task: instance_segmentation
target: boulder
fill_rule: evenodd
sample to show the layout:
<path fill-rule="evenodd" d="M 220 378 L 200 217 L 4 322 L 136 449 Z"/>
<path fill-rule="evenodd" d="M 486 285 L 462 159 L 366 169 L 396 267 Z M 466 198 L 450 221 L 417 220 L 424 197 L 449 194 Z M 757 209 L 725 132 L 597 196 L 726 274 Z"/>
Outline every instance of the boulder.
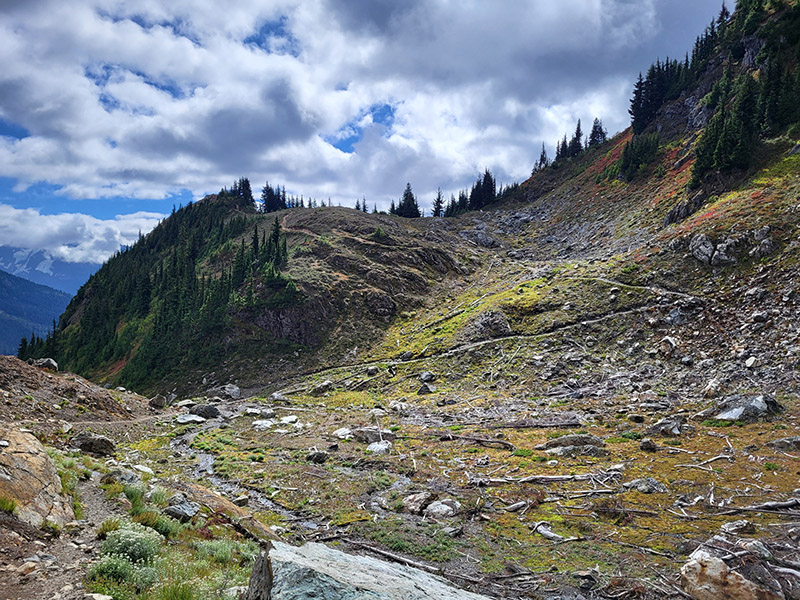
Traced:
<path fill-rule="evenodd" d="M 116 449 L 113 441 L 104 436 L 86 431 L 76 434 L 70 441 L 70 445 L 82 451 L 100 456 L 109 456 L 113 455 Z"/>
<path fill-rule="evenodd" d="M 435 381 L 436 377 L 437 376 L 433 373 L 429 371 L 424 371 L 424 372 L 420 374 L 420 380 L 425 383 L 429 383 Z"/>
<path fill-rule="evenodd" d="M 184 414 L 176 416 L 176 422 L 179 424 L 200 424 L 206 422 L 205 418 L 198 415 L 190 414 Z"/>
<path fill-rule="evenodd" d="M 183 523 L 190 521 L 200 510 L 200 505 L 187 499 L 184 494 L 178 493 L 169 498 L 167 507 L 163 509 L 164 514 L 178 520 Z"/>
<path fill-rule="evenodd" d="M 593 445 L 582 445 L 578 446 L 559 446 L 545 450 L 548 455 L 565 458 L 580 456 L 592 456 L 597 457 L 608 456 L 609 452 L 603 448 Z"/>
<path fill-rule="evenodd" d="M 569 434 L 550 440 L 533 448 L 537 450 L 546 450 L 559 447 L 576 446 L 588 446 L 605 447 L 605 442 L 600 438 L 590 434 Z"/>
<path fill-rule="evenodd" d="M 651 477 L 646 477 L 637 479 L 627 482 L 622 485 L 622 490 L 635 491 L 645 494 L 658 493 L 667 493 L 668 489 L 661 483 Z"/>
<path fill-rule="evenodd" d="M 190 414 L 199 416 L 205 419 L 212 419 L 216 418 L 220 416 L 220 412 L 215 406 L 208 404 L 197 404 L 190 409 Z"/>
<path fill-rule="evenodd" d="M 367 376 L 372 377 L 374 377 L 378 375 L 380 371 L 378 367 L 373 365 L 367 368 Z"/>
<path fill-rule="evenodd" d="M 51 358 L 42 358 L 33 360 L 32 364 L 37 367 L 49 370 L 58 371 L 59 369 L 57 362 Z"/>
<path fill-rule="evenodd" d="M 227 384 L 222 387 L 222 392 L 230 398 L 235 400 L 241 398 L 241 391 L 239 387 L 233 384 Z"/>
<path fill-rule="evenodd" d="M 311 462 L 317 464 L 321 464 L 328 460 L 329 455 L 328 452 L 316 450 L 312 450 L 306 457 L 306 461 Z"/>
<path fill-rule="evenodd" d="M 651 438 L 645 438 L 641 440 L 639 445 L 640 449 L 646 452 L 656 452 L 658 448 L 656 444 Z"/>
<path fill-rule="evenodd" d="M 377 441 L 372 443 L 367 446 L 366 451 L 376 455 L 380 455 L 389 453 L 392 447 L 392 442 L 388 440 L 384 440 L 382 441 Z"/>
<path fill-rule="evenodd" d="M 426 395 L 431 394 L 437 391 L 437 387 L 429 383 L 423 383 L 420 387 L 417 392 L 418 395 Z"/>
<path fill-rule="evenodd" d="M 346 427 L 338 429 L 331 434 L 341 440 L 348 440 L 353 439 L 353 434 L 352 430 Z"/>
<path fill-rule="evenodd" d="M 685 422 L 683 416 L 677 415 L 673 415 L 660 420 L 647 429 L 647 433 L 650 435 L 675 436 L 680 436 L 685 425 Z"/>
<path fill-rule="evenodd" d="M 429 504 L 435 500 L 435 495 L 430 492 L 419 492 L 405 497 L 402 501 L 403 506 L 406 511 L 412 514 L 420 514 Z"/>
<path fill-rule="evenodd" d="M 157 394 L 157 395 L 149 399 L 149 406 L 156 409 L 163 409 L 167 406 L 167 401 L 165 397 L 161 394 Z"/>
<path fill-rule="evenodd" d="M 274 425 L 274 421 L 269 419 L 260 419 L 252 421 L 252 426 L 254 430 L 259 431 L 265 431 L 269 429 Z"/>
<path fill-rule="evenodd" d="M 461 505 L 457 500 L 451 499 L 446 499 L 439 501 L 435 501 L 429 504 L 423 511 L 425 516 L 436 519 L 449 518 L 453 516 L 461 509 Z"/>
<path fill-rule="evenodd" d="M 737 394 L 729 397 L 722 402 L 716 409 L 716 413 L 713 418 L 718 420 L 752 422 L 770 417 L 780 412 L 783 408 L 775 399 L 767 395 L 746 396 Z"/>
<path fill-rule="evenodd" d="M 328 392 L 332 389 L 334 385 L 331 380 L 324 380 L 324 381 L 314 386 L 310 391 L 310 395 L 315 396 L 321 396 Z"/>
<path fill-rule="evenodd" d="M 381 430 L 376 427 L 362 427 L 351 430 L 351 434 L 357 441 L 370 444 L 376 442 L 386 440 L 391 441 L 395 440 L 395 435 L 392 431 L 385 429 Z M 340 438 L 340 436 L 336 434 L 342 430 L 339 430 L 333 434 Z"/>
<path fill-rule="evenodd" d="M 800 436 L 792 436 L 783 438 L 766 443 L 767 446 L 776 450 L 787 451 L 800 451 Z"/>
<path fill-rule="evenodd" d="M 336 600 L 424 600 L 433 598 L 440 600 L 489 600 L 486 597 L 455 588 L 446 580 L 417 569 L 403 565 L 385 562 L 368 556 L 349 555 L 317 543 L 308 543 L 301 547 L 294 547 L 281 542 L 274 542 L 268 554 L 262 554 L 256 562 L 247 595 L 246 600 L 303 600 L 309 598 Z"/>
<path fill-rule="evenodd" d="M 710 264 L 714 253 L 714 246 L 706 234 L 696 234 L 691 240 L 689 246 L 689 252 L 699 261 L 705 264 Z"/>
<path fill-rule="evenodd" d="M 31 434 L 0 423 L 0 439 L 8 443 L 0 449 L 0 496 L 14 500 L 17 505 L 15 513 L 19 519 L 37 528 L 47 521 L 62 527 L 75 518 L 71 502 L 62 495 L 62 485 L 54 464 L 39 441 Z"/>

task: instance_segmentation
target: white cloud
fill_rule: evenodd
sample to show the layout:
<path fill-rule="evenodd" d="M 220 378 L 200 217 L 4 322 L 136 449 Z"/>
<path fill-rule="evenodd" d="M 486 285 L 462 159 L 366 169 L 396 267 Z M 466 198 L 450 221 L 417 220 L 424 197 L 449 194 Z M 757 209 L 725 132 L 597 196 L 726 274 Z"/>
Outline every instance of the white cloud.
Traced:
<path fill-rule="evenodd" d="M 0 203 L 0 238 L 2 245 L 29 250 L 44 250 L 50 258 L 72 263 L 102 263 L 123 246 L 132 244 L 138 239 L 139 233 L 146 234 L 158 224 L 166 215 L 144 212 L 116 216 L 114 219 L 104 220 L 80 213 L 68 213 L 45 215 L 34 209 L 19 209 Z"/>
<path fill-rule="evenodd" d="M 407 180 L 421 193 L 430 194 L 438 186 L 453 189 L 467 185 L 486 166 L 506 180 L 525 178 L 544 141 L 550 146 L 580 118 L 601 117 L 611 132 L 627 126 L 627 101 L 634 73 L 671 48 L 675 15 L 681 15 L 692 38 L 715 11 L 719 0 L 585 0 L 501 2 L 440 0 L 287 0 L 214 3 L 200 1 L 41 0 L 11 4 L 0 15 L 0 118 L 29 130 L 31 136 L 21 140 L 0 137 L 0 175 L 19 180 L 18 190 L 41 180 L 58 186 L 70 197 L 162 198 L 184 188 L 199 197 L 245 174 L 258 186 L 266 180 L 283 183 L 292 192 L 350 202 L 361 195 L 382 205 L 400 194 Z M 325 142 L 358 127 L 364 135 L 350 155 Z M 391 127 L 371 122 L 370 107 L 386 103 L 396 108 Z M 245 40 L 260 35 L 265 49 Z M 673 17 L 668 31 L 660 27 L 666 16 Z"/>

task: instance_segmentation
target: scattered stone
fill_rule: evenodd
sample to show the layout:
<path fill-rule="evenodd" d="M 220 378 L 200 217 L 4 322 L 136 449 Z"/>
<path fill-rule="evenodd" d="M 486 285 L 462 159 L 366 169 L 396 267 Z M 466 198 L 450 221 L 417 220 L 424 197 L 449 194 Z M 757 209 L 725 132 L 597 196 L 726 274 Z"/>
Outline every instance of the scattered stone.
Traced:
<path fill-rule="evenodd" d="M 429 492 L 420 492 L 418 493 L 412 494 L 404 498 L 402 502 L 404 509 L 411 514 L 420 514 L 429 504 L 435 500 L 435 495 Z"/>
<path fill-rule="evenodd" d="M 281 418 L 280 421 L 283 424 L 292 424 L 297 423 L 299 419 L 297 415 L 288 415 Z"/>
<path fill-rule="evenodd" d="M 693 236 L 689 244 L 689 252 L 699 261 L 707 265 L 711 263 L 711 260 L 714 254 L 714 246 L 706 234 L 698 234 Z"/>
<path fill-rule="evenodd" d="M 425 383 L 429 383 L 433 382 L 437 378 L 435 374 L 429 371 L 424 371 L 424 372 L 420 374 L 420 380 Z"/>
<path fill-rule="evenodd" d="M 20 575 L 28 575 L 37 569 L 38 565 L 38 562 L 24 562 L 21 566 L 17 568 L 16 572 Z"/>
<path fill-rule="evenodd" d="M 114 600 L 112 596 L 96 593 L 91 593 L 84 596 L 84 600 Z"/>
<path fill-rule="evenodd" d="M 259 431 L 265 431 L 269 429 L 274 425 L 274 421 L 267 419 L 260 419 L 252 421 L 252 426 L 254 430 Z"/>
<path fill-rule="evenodd" d="M 100 478 L 100 483 L 105 484 L 119 483 L 131 485 L 140 485 L 142 482 L 140 476 L 133 472 L 119 469 L 115 469 L 104 475 Z"/>
<path fill-rule="evenodd" d="M 624 490 L 635 491 L 645 494 L 658 493 L 667 493 L 668 489 L 661 483 L 651 477 L 645 477 L 632 480 L 623 484 L 622 487 Z"/>
<path fill-rule="evenodd" d="M 691 355 L 687 355 L 681 358 L 681 363 L 685 366 L 692 366 L 694 363 L 694 359 Z"/>
<path fill-rule="evenodd" d="M 136 470 L 149 475 L 154 475 L 154 471 L 150 468 L 144 465 L 135 465 L 132 467 Z"/>
<path fill-rule="evenodd" d="M 369 366 L 367 369 L 367 376 L 372 377 L 374 377 L 378 375 L 380 371 L 378 367 L 373 365 L 374 366 Z"/>
<path fill-rule="evenodd" d="M 426 395 L 434 393 L 437 391 L 437 387 L 432 385 L 428 383 L 423 383 L 420 387 L 417 392 L 418 395 Z"/>
<path fill-rule="evenodd" d="M 681 583 L 684 590 L 697 600 L 718 600 L 722 598 L 733 600 L 784 600 L 785 596 L 781 591 L 780 586 L 767 571 L 766 576 L 760 580 L 764 583 L 758 583 L 731 569 L 721 558 L 714 556 L 705 548 L 701 547 L 691 554 L 689 560 L 681 569 Z M 772 585 L 764 586 L 767 582 Z"/>
<path fill-rule="evenodd" d="M 334 385 L 331 380 L 324 380 L 324 381 L 314 386 L 310 391 L 310 395 L 317 397 L 323 395 L 328 392 L 332 389 Z"/>
<path fill-rule="evenodd" d="M 261 416 L 262 412 L 259 408 L 248 407 L 247 409 L 246 407 L 244 414 L 248 416 Z"/>
<path fill-rule="evenodd" d="M 328 460 L 329 454 L 324 451 L 312 450 L 306 457 L 306 461 L 311 462 L 317 464 L 321 464 Z"/>
<path fill-rule="evenodd" d="M 376 455 L 381 455 L 389 453 L 392 447 L 392 442 L 388 440 L 384 440 L 371 443 L 367 446 L 366 451 Z"/>
<path fill-rule="evenodd" d="M 639 446 L 641 450 L 648 452 L 656 452 L 658 448 L 656 444 L 652 439 L 648 438 L 643 438 L 640 442 Z"/>
<path fill-rule="evenodd" d="M 644 423 L 645 419 L 644 415 L 636 414 L 637 413 L 632 413 L 627 415 L 627 420 L 634 423 Z"/>
<path fill-rule="evenodd" d="M 767 395 L 746 396 L 737 394 L 729 397 L 722 402 L 717 409 L 719 412 L 713 417 L 718 420 L 753 422 L 762 419 L 772 416 L 783 410 L 783 407 L 773 398 Z"/>
<path fill-rule="evenodd" d="M 593 445 L 582 445 L 580 446 L 560 446 L 548 449 L 545 452 L 549 455 L 564 458 L 579 456 L 592 456 L 597 457 L 608 456 L 609 452 L 603 448 Z"/>
<path fill-rule="evenodd" d="M 399 356 L 399 360 L 403 361 L 407 361 L 412 359 L 414 355 L 413 352 L 409 351 L 405 351 Z"/>
<path fill-rule="evenodd" d="M 457 500 L 448 498 L 440 501 L 435 501 L 429 504 L 423 511 L 424 515 L 430 518 L 439 519 L 449 518 L 453 516 L 461 509 L 461 505 Z"/>
<path fill-rule="evenodd" d="M 752 321 L 756 323 L 765 323 L 768 321 L 769 317 L 768 313 L 763 311 L 755 311 L 751 316 Z"/>
<path fill-rule="evenodd" d="M 150 399 L 148 403 L 150 407 L 161 410 L 165 408 L 167 404 L 166 398 L 162 394 L 158 394 Z"/>
<path fill-rule="evenodd" d="M 205 419 L 214 419 L 220 416 L 220 412 L 215 406 L 207 404 L 197 404 L 190 409 L 190 414 L 199 416 Z"/>
<path fill-rule="evenodd" d="M 396 436 L 392 431 L 385 429 L 379 429 L 376 427 L 363 427 L 352 430 L 352 436 L 358 441 L 364 443 L 372 443 L 384 440 L 394 441 Z"/>
<path fill-rule="evenodd" d="M 408 403 L 393 400 L 389 404 L 389 408 L 393 411 L 398 413 L 402 416 L 407 416 L 409 413 L 410 415 L 411 407 Z"/>
<path fill-rule="evenodd" d="M 745 362 L 745 366 L 749 369 L 754 368 L 757 364 L 757 358 L 753 356 L 750 356 Z"/>
<path fill-rule="evenodd" d="M 280 392 L 274 392 L 269 397 L 270 401 L 285 404 L 290 404 L 291 400 L 287 396 Z"/>
<path fill-rule="evenodd" d="M 85 431 L 77 434 L 70 441 L 70 445 L 81 450 L 82 452 L 86 452 L 101 456 L 112 456 L 116 450 L 114 442 L 108 438 L 104 436 Z"/>
<path fill-rule="evenodd" d="M 346 427 L 335 430 L 332 435 L 342 440 L 350 440 L 354 438 L 352 430 Z"/>
<path fill-rule="evenodd" d="M 349 555 L 318 543 L 308 543 L 301 547 L 294 547 L 281 542 L 274 542 L 268 556 L 264 553 L 257 559 L 245 600 L 260 600 L 268 597 L 274 600 L 296 600 L 307 598 L 346 600 L 366 599 L 375 600 L 423 600 L 433 598 L 440 600 L 489 600 L 485 597 L 453 587 L 448 581 L 420 570 L 400 564 L 384 562 L 368 556 Z"/>
<path fill-rule="evenodd" d="M 387 412 L 381 408 L 374 408 L 367 412 L 367 416 L 374 422 L 378 422 L 378 420 L 387 415 Z"/>
<path fill-rule="evenodd" d="M 751 521 L 745 520 L 738 520 L 729 522 L 722 525 L 721 530 L 725 533 L 736 535 L 747 534 L 754 534 L 756 531 L 755 525 Z"/>
<path fill-rule="evenodd" d="M 270 407 L 266 407 L 268 408 L 262 408 L 260 411 L 260 416 L 266 419 L 272 419 L 276 418 L 276 411 L 272 408 Z"/>
<path fill-rule="evenodd" d="M 241 507 L 246 507 L 249 503 L 249 494 L 241 494 L 232 501 L 234 505 Z"/>
<path fill-rule="evenodd" d="M 175 420 L 179 424 L 200 424 L 206 422 L 206 419 L 198 415 L 190 414 L 183 414 L 177 416 Z"/>

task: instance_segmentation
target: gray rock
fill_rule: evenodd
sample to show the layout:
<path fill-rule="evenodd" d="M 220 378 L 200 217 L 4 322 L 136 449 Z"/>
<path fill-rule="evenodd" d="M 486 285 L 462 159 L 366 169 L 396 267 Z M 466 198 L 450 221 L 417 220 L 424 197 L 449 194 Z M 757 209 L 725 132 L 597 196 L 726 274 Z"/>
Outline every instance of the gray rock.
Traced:
<path fill-rule="evenodd" d="M 245 494 L 242 494 L 238 496 L 232 501 L 234 505 L 242 507 L 247 506 L 249 503 L 249 495 Z"/>
<path fill-rule="evenodd" d="M 660 493 L 667 493 L 668 489 L 661 483 L 651 477 L 646 477 L 644 478 L 635 479 L 622 485 L 622 490 L 636 491 L 643 494 Z"/>
<path fill-rule="evenodd" d="M 117 469 L 109 472 L 101 477 L 100 482 L 104 484 L 115 483 L 119 483 L 131 485 L 141 485 L 142 481 L 139 475 L 131 471 Z"/>
<path fill-rule="evenodd" d="M 272 419 L 276 417 L 276 411 L 273 409 L 269 407 L 260 410 L 260 416 L 266 419 Z"/>
<path fill-rule="evenodd" d="M 789 437 L 783 438 L 769 442 L 765 445 L 777 450 L 790 451 L 800 451 L 800 436 L 793 436 Z"/>
<path fill-rule="evenodd" d="M 273 402 L 277 402 L 285 404 L 289 404 L 291 402 L 289 398 L 281 392 L 275 392 L 270 395 L 269 399 Z"/>
<path fill-rule="evenodd" d="M 158 394 L 149 399 L 149 406 L 156 409 L 164 409 L 167 404 L 166 398 L 162 394 Z"/>
<path fill-rule="evenodd" d="M 376 377 L 379 373 L 379 369 L 378 367 L 373 365 L 367 368 L 367 376 L 372 377 Z"/>
<path fill-rule="evenodd" d="M 351 432 L 353 437 L 358 441 L 364 443 L 372 443 L 384 440 L 393 441 L 396 436 L 392 431 L 385 429 L 381 430 L 376 427 L 362 427 L 351 430 Z"/>
<path fill-rule="evenodd" d="M 420 492 L 418 493 L 412 494 L 404 498 L 402 502 L 404 509 L 411 514 L 420 514 L 429 504 L 435 500 L 435 495 L 430 492 Z"/>
<path fill-rule="evenodd" d="M 83 451 L 101 456 L 109 456 L 113 455 L 116 449 L 113 441 L 104 436 L 85 431 L 77 434 L 70 441 L 70 445 Z"/>
<path fill-rule="evenodd" d="M 328 392 L 332 389 L 334 385 L 331 380 L 324 380 L 324 381 L 314 386 L 310 391 L 310 395 L 315 396 L 321 396 Z"/>
<path fill-rule="evenodd" d="M 475 600 L 488 600 L 488 598 L 455 588 L 444 579 L 404 565 L 384 562 L 368 556 L 351 556 L 317 543 L 308 543 L 298 548 L 274 541 L 269 554 L 272 576 L 271 590 L 258 593 L 252 589 L 257 584 L 252 580 L 247 600 L 270 598 L 274 600 L 303 600 L 314 598 L 321 600 Z M 254 571 L 254 579 L 258 580 L 258 574 L 264 571 L 265 558 L 259 558 Z"/>
<path fill-rule="evenodd" d="M 239 387 L 233 384 L 227 384 L 222 387 L 222 392 L 230 398 L 235 400 L 241 398 L 241 391 Z"/>
<path fill-rule="evenodd" d="M 707 265 L 711 263 L 711 260 L 714 254 L 714 246 L 706 234 L 696 234 L 691 240 L 689 246 L 689 252 L 699 261 Z"/>
<path fill-rule="evenodd" d="M 274 425 L 274 421 L 267 419 L 260 419 L 252 421 L 252 426 L 254 430 L 259 431 L 265 431 L 269 429 Z"/>
<path fill-rule="evenodd" d="M 200 510 L 200 505 L 187 499 L 185 495 L 178 493 L 169 498 L 167 507 L 163 509 L 163 513 L 184 523 L 190 521 Z"/>
<path fill-rule="evenodd" d="M 605 447 L 605 442 L 600 438 L 590 434 L 569 434 L 550 440 L 533 448 L 537 450 L 545 450 L 558 447 L 575 446 L 581 446 L 590 445 L 600 447 Z"/>
<path fill-rule="evenodd" d="M 384 440 L 371 443 L 367 446 L 366 451 L 376 455 L 380 455 L 387 454 L 391 451 L 392 446 L 392 442 L 388 440 Z"/>
<path fill-rule="evenodd" d="M 770 417 L 780 412 L 783 408 L 775 399 L 767 395 L 743 396 L 745 395 L 735 395 L 727 398 L 717 407 L 718 413 L 713 417 L 718 420 L 737 421 L 751 422 Z"/>
<path fill-rule="evenodd" d="M 351 429 L 345 427 L 335 430 L 332 435 L 333 435 L 339 439 L 346 440 L 354 439 L 353 433 Z"/>
<path fill-rule="evenodd" d="M 206 422 L 206 419 L 198 415 L 190 414 L 184 414 L 176 416 L 176 422 L 179 424 L 198 424 Z"/>
<path fill-rule="evenodd" d="M 423 383 L 420 387 L 417 392 L 418 395 L 426 395 L 434 393 L 437 391 L 437 387 L 432 385 L 429 383 Z"/>
<path fill-rule="evenodd" d="M 199 416 L 205 419 L 213 419 L 219 417 L 220 411 L 214 406 L 207 404 L 197 404 L 190 409 L 190 414 Z"/>
<path fill-rule="evenodd" d="M 311 462 L 317 464 L 321 464 L 325 462 L 329 458 L 329 454 L 325 451 L 313 450 L 306 456 L 306 461 Z"/>
<path fill-rule="evenodd" d="M 446 499 L 439 501 L 435 501 L 431 503 L 425 508 L 423 512 L 425 516 L 436 519 L 449 518 L 455 515 L 461 508 L 461 504 L 456 499 Z"/>
<path fill-rule="evenodd" d="M 39 359 L 35 359 L 32 364 L 36 367 L 56 371 L 60 370 L 57 363 L 53 358 L 41 358 Z"/>
<path fill-rule="evenodd" d="M 424 371 L 424 372 L 420 374 L 420 380 L 425 383 L 429 383 L 435 381 L 436 377 L 437 376 L 433 373 L 429 371 Z"/>
<path fill-rule="evenodd" d="M 565 458 L 579 456 L 592 456 L 599 457 L 609 455 L 609 452 L 603 448 L 593 445 L 582 445 L 580 446 L 560 446 L 548 449 L 545 451 L 548 455 Z"/>
<path fill-rule="evenodd" d="M 648 438 L 643 438 L 640 442 L 639 446 L 641 450 L 648 452 L 657 452 L 657 445 L 652 439 Z"/>
<path fill-rule="evenodd" d="M 725 533 L 734 535 L 749 534 L 754 534 L 756 531 L 756 527 L 751 521 L 745 520 L 738 520 L 730 522 L 722 524 L 721 531 Z"/>
<path fill-rule="evenodd" d="M 682 432 L 685 423 L 683 415 L 675 415 L 674 416 L 666 417 L 660 420 L 647 429 L 647 433 L 651 435 L 674 436 L 680 436 Z"/>

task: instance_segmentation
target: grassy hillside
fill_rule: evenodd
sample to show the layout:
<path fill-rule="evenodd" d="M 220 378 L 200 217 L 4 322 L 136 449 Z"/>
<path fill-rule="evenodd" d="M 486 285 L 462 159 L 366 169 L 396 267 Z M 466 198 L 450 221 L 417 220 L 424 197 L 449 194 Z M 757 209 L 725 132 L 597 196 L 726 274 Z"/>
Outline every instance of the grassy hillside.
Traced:
<path fill-rule="evenodd" d="M 70 299 L 69 294 L 19 278 L 0 270 L 0 354 L 16 354 L 22 337 L 28 338 L 33 334 L 43 338 L 52 330 L 53 324 L 65 309 Z"/>

